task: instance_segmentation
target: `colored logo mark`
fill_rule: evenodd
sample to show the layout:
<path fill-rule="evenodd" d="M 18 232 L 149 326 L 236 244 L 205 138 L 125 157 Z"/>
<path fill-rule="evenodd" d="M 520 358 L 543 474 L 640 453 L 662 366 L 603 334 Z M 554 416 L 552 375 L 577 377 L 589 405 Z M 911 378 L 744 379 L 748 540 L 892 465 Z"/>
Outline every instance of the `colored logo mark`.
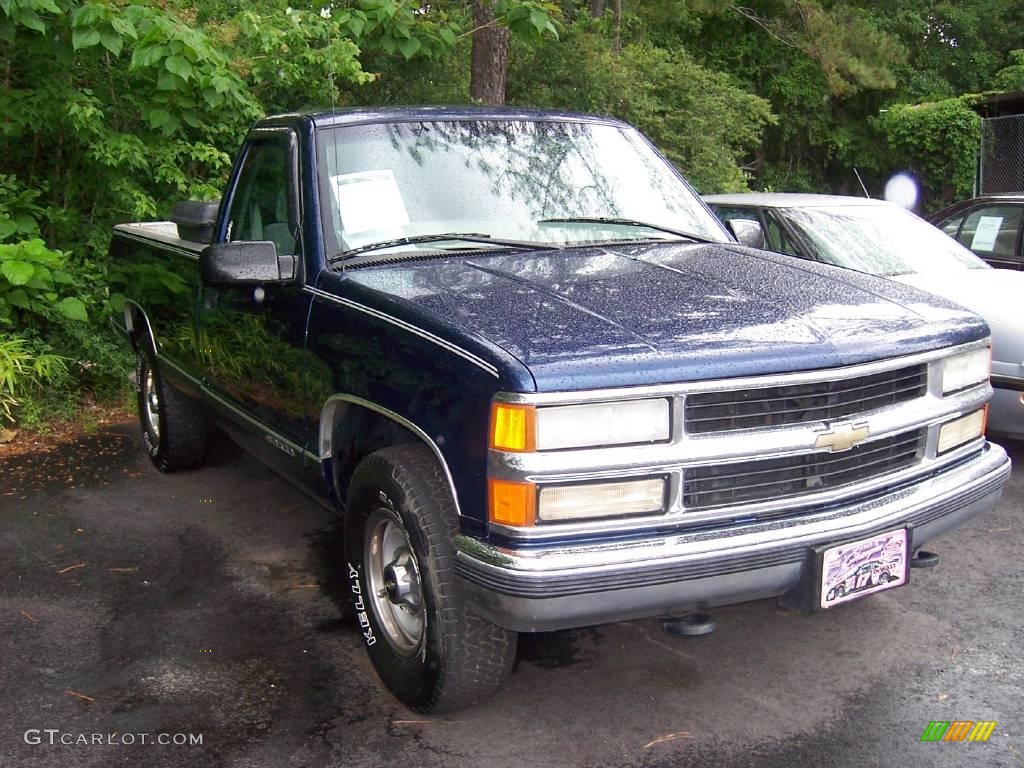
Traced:
<path fill-rule="evenodd" d="M 997 725 L 997 721 L 930 721 L 926 727 L 920 739 L 923 742 L 952 741 L 973 741 L 984 742 L 988 740 Z"/>

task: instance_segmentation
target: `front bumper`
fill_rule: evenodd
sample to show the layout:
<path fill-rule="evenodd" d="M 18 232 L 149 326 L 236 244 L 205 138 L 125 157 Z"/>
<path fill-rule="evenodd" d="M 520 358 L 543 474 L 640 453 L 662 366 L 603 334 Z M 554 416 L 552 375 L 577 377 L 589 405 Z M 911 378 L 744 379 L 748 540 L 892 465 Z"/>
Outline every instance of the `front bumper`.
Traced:
<path fill-rule="evenodd" d="M 793 518 L 777 518 L 609 543 L 512 549 L 492 547 L 464 535 L 456 538 L 456 569 L 463 593 L 475 611 L 491 622 L 514 631 L 547 631 L 649 617 L 680 615 L 697 607 L 709 607 L 779 596 L 801 584 L 815 548 L 865 537 L 899 527 L 909 527 L 915 548 L 996 504 L 1010 473 L 1010 461 L 1002 447 L 987 443 L 982 450 L 954 467 L 888 493 Z"/>

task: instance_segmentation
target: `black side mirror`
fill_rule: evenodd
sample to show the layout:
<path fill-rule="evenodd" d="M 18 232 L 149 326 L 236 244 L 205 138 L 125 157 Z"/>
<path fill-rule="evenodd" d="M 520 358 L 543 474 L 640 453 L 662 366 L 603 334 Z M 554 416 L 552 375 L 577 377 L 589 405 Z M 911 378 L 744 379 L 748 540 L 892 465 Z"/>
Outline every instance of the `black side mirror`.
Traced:
<path fill-rule="evenodd" d="M 727 221 L 726 225 L 740 244 L 759 249 L 763 249 L 765 244 L 765 239 L 763 229 L 758 221 L 749 219 L 740 219 L 738 218 Z"/>
<path fill-rule="evenodd" d="M 171 221 L 177 225 L 179 237 L 184 240 L 201 243 L 208 243 L 212 241 L 217 218 L 220 200 L 211 201 L 185 201 L 177 203 L 172 210 Z"/>
<path fill-rule="evenodd" d="M 234 241 L 209 245 L 200 254 L 200 273 L 203 283 L 213 286 L 280 284 L 293 281 L 295 277 L 295 256 L 279 256 L 274 241 Z"/>

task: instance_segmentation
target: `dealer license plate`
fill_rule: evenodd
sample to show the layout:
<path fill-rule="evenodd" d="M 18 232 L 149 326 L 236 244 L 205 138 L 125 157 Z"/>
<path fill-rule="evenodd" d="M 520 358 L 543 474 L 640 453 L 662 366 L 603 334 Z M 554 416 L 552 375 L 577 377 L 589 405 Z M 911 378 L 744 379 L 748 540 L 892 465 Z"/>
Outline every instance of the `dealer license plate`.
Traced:
<path fill-rule="evenodd" d="M 907 582 L 908 560 L 908 539 L 906 529 L 901 529 L 826 549 L 823 554 L 820 594 L 820 607 L 827 608 L 880 591 L 901 586 Z"/>

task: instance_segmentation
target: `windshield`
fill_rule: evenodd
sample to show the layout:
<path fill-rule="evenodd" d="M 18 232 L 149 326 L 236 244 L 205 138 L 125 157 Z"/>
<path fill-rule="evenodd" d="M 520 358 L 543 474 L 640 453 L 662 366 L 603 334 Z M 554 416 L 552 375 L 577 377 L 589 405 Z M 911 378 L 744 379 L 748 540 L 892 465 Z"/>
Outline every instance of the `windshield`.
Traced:
<path fill-rule="evenodd" d="M 720 242 L 729 242 L 726 232 L 674 170 L 635 130 L 607 124 L 494 120 L 395 123 L 322 129 L 318 134 L 318 157 L 326 250 L 329 256 L 387 241 L 445 233 L 475 233 L 501 239 L 554 245 L 644 239 L 678 239 L 680 235 L 662 228 Z M 379 253 L 415 250 L 488 248 L 487 243 L 453 240 L 449 242 L 407 243 L 380 248 Z"/>
<path fill-rule="evenodd" d="M 787 209 L 785 215 L 789 222 L 814 249 L 816 257 L 827 263 L 876 275 L 891 276 L 905 274 L 990 268 L 987 264 L 951 238 L 915 215 L 895 205 L 872 205 Z"/>

